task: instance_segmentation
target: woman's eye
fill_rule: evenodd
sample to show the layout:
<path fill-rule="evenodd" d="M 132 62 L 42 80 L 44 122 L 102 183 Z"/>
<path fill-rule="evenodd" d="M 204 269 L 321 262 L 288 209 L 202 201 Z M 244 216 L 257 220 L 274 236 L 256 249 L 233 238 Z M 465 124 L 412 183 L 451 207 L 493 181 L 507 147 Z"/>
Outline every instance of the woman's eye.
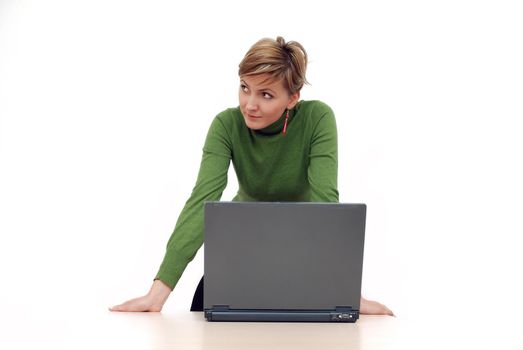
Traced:
<path fill-rule="evenodd" d="M 264 92 L 263 95 L 263 97 L 267 99 L 271 99 L 273 96 L 270 94 L 266 92 Z"/>
<path fill-rule="evenodd" d="M 247 92 L 247 86 L 243 84 L 241 84 L 240 87 L 242 91 Z"/>

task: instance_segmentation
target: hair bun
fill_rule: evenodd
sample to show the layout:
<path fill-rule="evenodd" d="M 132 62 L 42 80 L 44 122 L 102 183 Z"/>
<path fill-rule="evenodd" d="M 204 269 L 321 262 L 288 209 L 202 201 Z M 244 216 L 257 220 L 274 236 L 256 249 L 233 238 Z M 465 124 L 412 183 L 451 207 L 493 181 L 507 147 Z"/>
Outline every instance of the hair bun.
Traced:
<path fill-rule="evenodd" d="M 285 48 L 286 44 L 286 43 L 283 37 L 279 36 L 277 36 L 276 40 L 279 45 L 283 48 Z"/>

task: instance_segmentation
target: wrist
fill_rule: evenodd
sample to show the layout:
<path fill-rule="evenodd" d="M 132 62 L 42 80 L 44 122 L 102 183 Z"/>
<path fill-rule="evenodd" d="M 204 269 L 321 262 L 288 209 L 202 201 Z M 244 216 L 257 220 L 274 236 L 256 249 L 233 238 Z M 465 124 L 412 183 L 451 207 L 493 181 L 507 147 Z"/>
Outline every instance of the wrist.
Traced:
<path fill-rule="evenodd" d="M 148 293 L 148 296 L 154 299 L 154 301 L 162 304 L 163 305 L 169 296 L 171 292 L 171 288 L 163 282 L 158 279 L 153 281 L 153 283 Z"/>

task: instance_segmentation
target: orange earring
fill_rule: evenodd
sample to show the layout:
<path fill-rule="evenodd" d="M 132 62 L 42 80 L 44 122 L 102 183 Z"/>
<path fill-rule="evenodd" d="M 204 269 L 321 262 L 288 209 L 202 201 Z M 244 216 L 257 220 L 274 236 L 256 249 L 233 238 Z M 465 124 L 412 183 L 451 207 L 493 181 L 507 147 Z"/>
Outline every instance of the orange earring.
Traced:
<path fill-rule="evenodd" d="M 287 109 L 285 121 L 283 129 L 283 135 L 286 135 L 287 124 L 288 122 L 289 114 L 289 110 Z"/>

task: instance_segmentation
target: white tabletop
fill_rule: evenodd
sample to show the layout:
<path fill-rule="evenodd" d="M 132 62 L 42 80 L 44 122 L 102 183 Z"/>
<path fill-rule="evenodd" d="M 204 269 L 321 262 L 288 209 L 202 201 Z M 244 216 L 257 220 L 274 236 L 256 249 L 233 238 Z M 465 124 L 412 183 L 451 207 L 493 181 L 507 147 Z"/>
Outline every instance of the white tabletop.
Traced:
<path fill-rule="evenodd" d="M 255 349 L 374 349 L 439 349 L 443 346 L 447 349 L 468 349 L 488 348 L 494 345 L 481 339 L 473 330 L 442 324 L 429 324 L 385 316 L 363 316 L 355 323 L 277 323 L 207 322 L 201 312 L 127 313 L 114 313 L 96 310 L 90 313 L 82 312 L 60 315 L 60 322 L 51 316 L 49 322 L 26 323 L 25 328 L 19 329 L 19 348 L 37 347 L 59 349 L 153 349 L 157 350 L 168 349 L 210 349 L 214 350 Z M 518 349 L 496 339 L 502 340 L 503 335 L 494 334 L 492 330 L 490 335 L 483 334 L 500 345 L 498 349 Z"/>
<path fill-rule="evenodd" d="M 375 316 L 363 316 L 355 323 L 277 323 L 207 322 L 201 312 L 193 313 L 186 311 L 169 311 L 161 313 L 113 313 L 103 309 L 80 308 L 75 311 L 57 308 L 56 312 L 37 313 L 12 310 L 2 315 L 2 334 L 0 338 L 0 348 L 5 349 L 107 349 L 144 350 L 181 349 L 185 350 L 198 349 L 226 350 L 243 349 L 352 349 L 376 350 L 383 349 L 439 349 L 506 349 L 523 350 L 523 339 L 520 335 L 517 319 L 495 318 L 482 320 L 471 315 L 448 314 L 448 318 L 405 319 L 401 317 Z"/>
<path fill-rule="evenodd" d="M 127 314 L 121 313 L 108 315 L 103 321 L 106 326 L 96 327 L 99 334 L 88 342 L 91 349 L 102 348 L 110 344 L 125 349 L 218 349 L 380 349 L 390 349 L 390 345 L 397 343 L 395 331 L 398 325 L 397 320 L 391 317 L 379 316 L 364 316 L 354 324 L 346 323 L 289 323 L 233 322 L 207 322 L 201 313 L 182 312 L 174 314 Z M 72 337 L 73 342 L 79 337 Z"/>

